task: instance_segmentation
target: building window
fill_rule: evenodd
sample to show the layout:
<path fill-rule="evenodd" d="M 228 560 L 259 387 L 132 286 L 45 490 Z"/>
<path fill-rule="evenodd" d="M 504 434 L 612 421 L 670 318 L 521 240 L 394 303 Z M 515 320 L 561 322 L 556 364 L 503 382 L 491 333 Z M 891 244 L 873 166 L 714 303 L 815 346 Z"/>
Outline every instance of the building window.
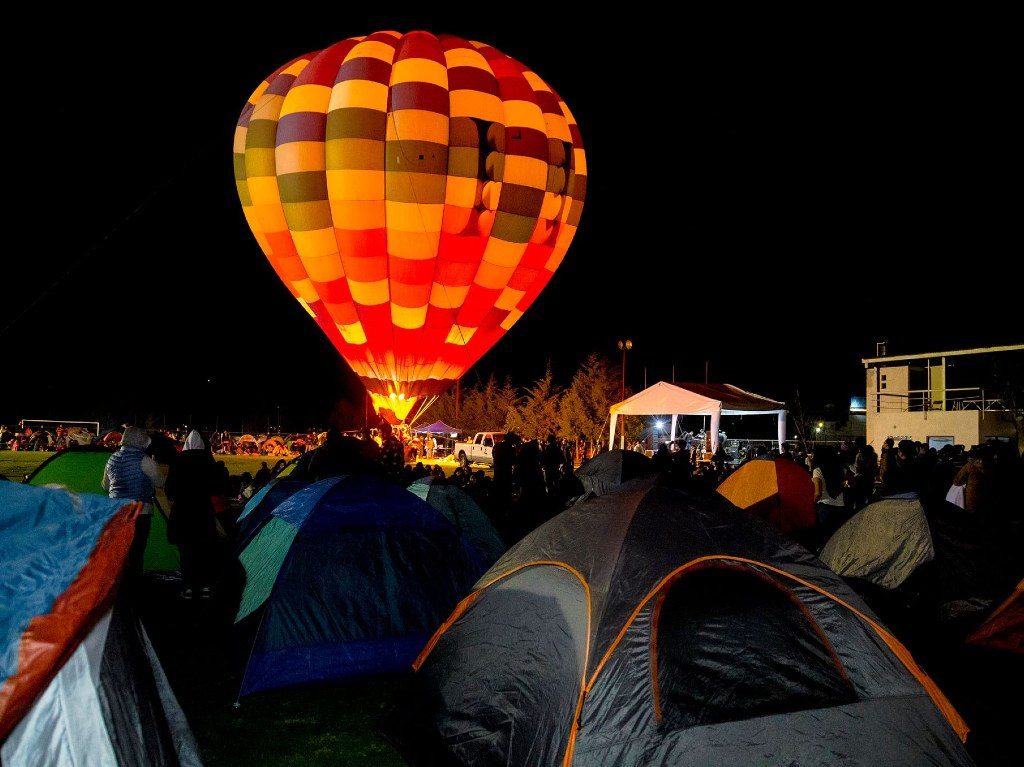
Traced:
<path fill-rule="evenodd" d="M 884 381 L 881 385 L 881 389 L 883 389 L 883 390 L 887 388 L 887 385 Z"/>

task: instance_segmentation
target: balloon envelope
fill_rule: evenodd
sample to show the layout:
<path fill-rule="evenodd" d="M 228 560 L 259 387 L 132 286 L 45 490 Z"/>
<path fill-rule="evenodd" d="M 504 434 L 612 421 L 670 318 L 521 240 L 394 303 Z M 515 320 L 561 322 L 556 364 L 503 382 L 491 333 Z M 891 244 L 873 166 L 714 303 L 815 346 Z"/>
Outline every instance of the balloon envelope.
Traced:
<path fill-rule="evenodd" d="M 466 372 L 527 310 L 560 264 L 577 229 L 585 196 L 587 168 L 580 134 L 569 108 L 543 80 L 521 64 L 487 44 L 419 31 L 410 33 L 384 32 L 346 40 L 283 65 L 259 85 L 242 111 L 235 133 L 234 162 L 238 191 L 248 224 L 279 277 L 309 312 L 370 391 L 376 404 L 404 418 L 418 398 L 439 393 Z"/>

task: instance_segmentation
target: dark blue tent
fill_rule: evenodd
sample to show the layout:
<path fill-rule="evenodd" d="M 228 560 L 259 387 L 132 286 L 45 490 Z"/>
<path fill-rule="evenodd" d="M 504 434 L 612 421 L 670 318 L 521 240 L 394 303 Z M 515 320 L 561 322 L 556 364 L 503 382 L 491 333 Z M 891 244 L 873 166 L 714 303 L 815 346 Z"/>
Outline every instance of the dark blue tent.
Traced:
<path fill-rule="evenodd" d="M 308 482 L 277 477 L 273 479 L 251 497 L 244 507 L 237 521 L 238 529 L 239 550 L 243 549 L 270 517 L 274 509 L 289 497 L 303 488 L 308 487 Z"/>
<path fill-rule="evenodd" d="M 487 567 L 456 527 L 439 512 L 404 489 L 370 476 L 331 477 L 303 488 L 278 505 L 239 555 L 248 577 L 235 623 L 254 639 L 239 694 L 292 685 L 336 680 L 359 675 L 407 670 L 427 640 Z"/>
<path fill-rule="evenodd" d="M 482 559 L 489 565 L 494 563 L 507 549 L 502 539 L 486 515 L 473 498 L 460 487 L 428 476 L 413 482 L 407 489 L 439 511 L 463 533 L 480 554 Z"/>

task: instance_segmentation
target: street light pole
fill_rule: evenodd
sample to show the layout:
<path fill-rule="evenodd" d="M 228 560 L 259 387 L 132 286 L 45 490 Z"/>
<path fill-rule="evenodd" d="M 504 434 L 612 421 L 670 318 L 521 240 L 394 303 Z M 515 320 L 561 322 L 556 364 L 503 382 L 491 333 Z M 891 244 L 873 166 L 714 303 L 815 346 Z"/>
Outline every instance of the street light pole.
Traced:
<path fill-rule="evenodd" d="M 621 396 L 620 400 L 625 400 L 626 378 L 626 352 L 632 349 L 632 342 L 629 338 L 624 340 L 619 340 L 617 345 L 618 349 L 622 351 L 622 357 Z"/>
<path fill-rule="evenodd" d="M 618 340 L 617 346 L 622 352 L 622 360 L 621 393 L 620 401 L 625 401 L 626 379 L 626 352 L 632 348 L 632 342 L 630 339 Z M 624 427 L 620 433 L 620 449 L 624 449 Z M 610 450 L 613 446 L 609 445 Z"/>

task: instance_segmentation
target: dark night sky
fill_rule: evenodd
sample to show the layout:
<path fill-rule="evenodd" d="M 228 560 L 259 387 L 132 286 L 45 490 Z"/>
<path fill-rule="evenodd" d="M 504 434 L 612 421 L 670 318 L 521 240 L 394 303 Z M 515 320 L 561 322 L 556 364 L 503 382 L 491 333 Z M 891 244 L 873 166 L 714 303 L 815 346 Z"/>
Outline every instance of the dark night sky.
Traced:
<path fill-rule="evenodd" d="M 467 376 L 508 373 L 522 383 L 540 374 L 548 357 L 562 377 L 591 349 L 614 354 L 617 337 L 633 338 L 628 380 L 634 388 L 661 378 L 700 379 L 708 359 L 712 377 L 784 399 L 797 387 L 813 402 L 841 402 L 862 388 L 861 359 L 884 337 L 894 353 L 1024 341 L 1020 312 L 1019 201 L 1008 192 L 1020 188 L 1019 80 L 998 43 L 980 36 L 960 18 L 935 27 L 843 18 L 664 20 L 646 11 L 590 20 L 587 30 L 545 12 L 517 11 L 519 21 L 495 22 L 478 13 L 372 14 L 347 8 L 344 12 L 220 25 L 182 14 L 126 38 L 94 16 L 64 20 L 43 45 L 24 49 L 5 88 L 8 107 L 8 238 L 3 254 L 0 348 L 4 362 L 0 423 L 30 417 L 123 419 L 151 411 L 178 418 L 265 416 L 281 404 L 286 428 L 324 420 L 338 400 L 359 396 L 355 379 L 267 265 L 242 217 L 231 172 L 231 142 L 236 116 L 253 87 L 284 60 L 353 35 L 384 29 L 429 29 L 486 41 L 530 66 L 558 90 L 578 118 L 588 154 L 589 184 L 581 228 L 557 276 L 523 319 Z"/>

